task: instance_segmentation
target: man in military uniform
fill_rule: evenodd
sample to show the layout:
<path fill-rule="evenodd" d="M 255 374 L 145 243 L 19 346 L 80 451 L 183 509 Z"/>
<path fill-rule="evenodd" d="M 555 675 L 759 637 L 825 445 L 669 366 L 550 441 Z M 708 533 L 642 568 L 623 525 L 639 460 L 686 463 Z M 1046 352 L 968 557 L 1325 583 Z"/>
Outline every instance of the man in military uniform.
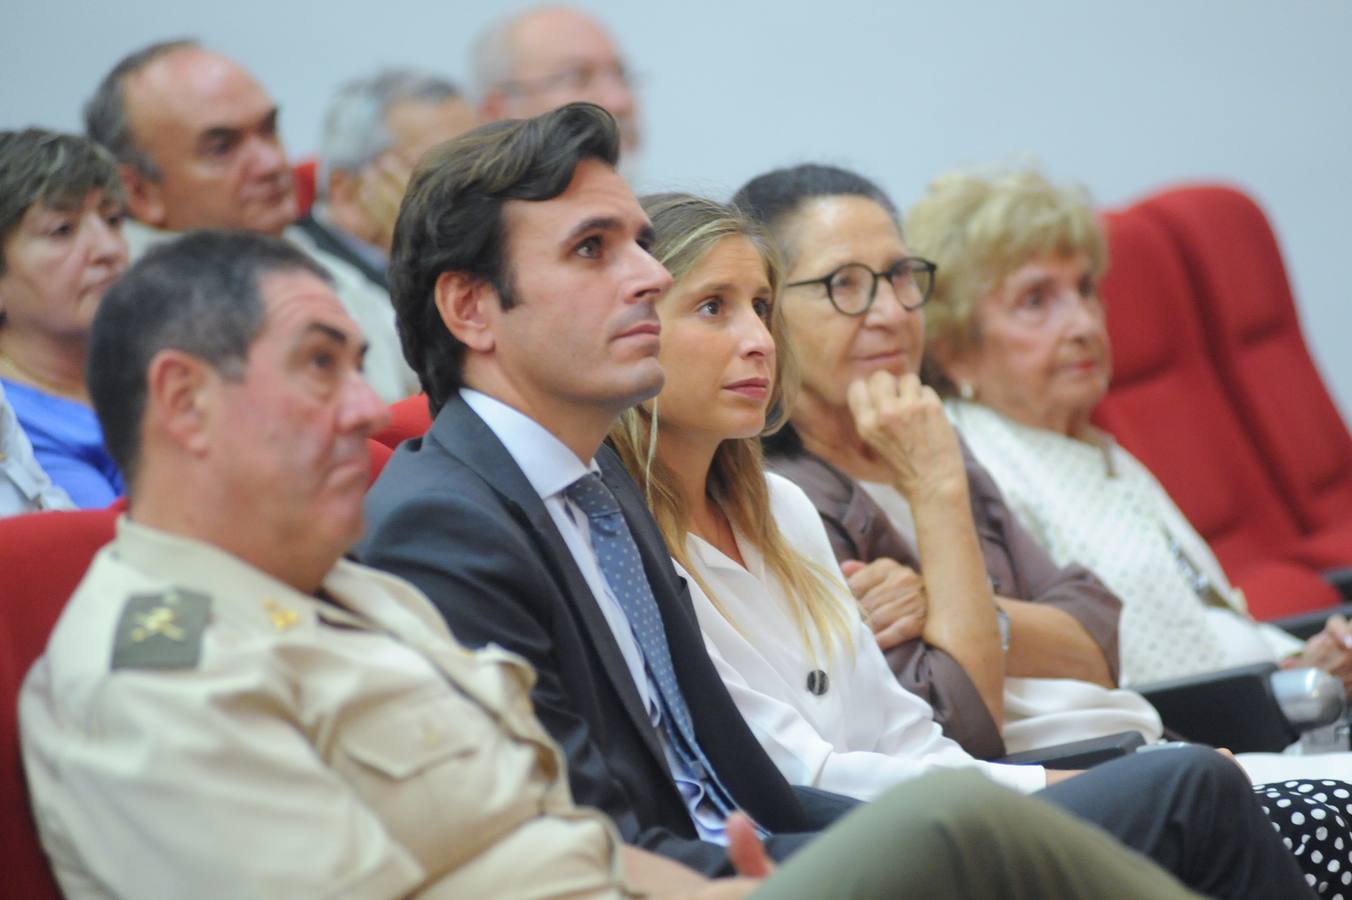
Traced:
<path fill-rule="evenodd" d="M 361 528 L 361 502 L 368 476 L 367 440 L 386 414 L 360 372 L 365 342 L 313 261 L 274 237 L 201 232 L 151 250 L 105 298 L 94 327 L 89 378 L 108 444 L 130 481 L 130 510 L 72 598 L 20 696 L 23 749 L 37 823 L 62 889 L 71 897 L 303 896 L 616 897 L 661 893 L 711 897 L 940 896 L 1013 897 L 1110 893 L 1158 897 L 1189 896 L 1171 877 L 1102 834 L 1047 806 L 958 773 L 911 785 L 851 816 L 772 876 L 752 823 L 740 817 L 730 823 L 730 853 L 747 878 L 710 882 L 677 864 L 621 843 L 610 820 L 572 803 L 561 753 L 534 716 L 528 694 L 534 675 L 521 660 L 495 647 L 472 653 L 457 644 L 434 607 L 408 583 L 339 558 Z"/>

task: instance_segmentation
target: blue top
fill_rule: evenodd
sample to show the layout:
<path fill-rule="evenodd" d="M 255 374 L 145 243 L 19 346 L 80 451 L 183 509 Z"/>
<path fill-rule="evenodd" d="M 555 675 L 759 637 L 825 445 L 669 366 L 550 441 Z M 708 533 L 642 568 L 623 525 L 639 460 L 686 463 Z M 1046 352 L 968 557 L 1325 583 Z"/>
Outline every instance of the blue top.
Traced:
<path fill-rule="evenodd" d="M 42 468 L 59 487 L 63 488 L 76 505 L 83 508 L 106 507 L 125 491 L 122 478 L 114 462 L 104 447 L 101 428 L 92 409 L 78 402 L 56 396 L 17 382 L 0 379 L 13 411 L 32 444 L 34 454 Z"/>

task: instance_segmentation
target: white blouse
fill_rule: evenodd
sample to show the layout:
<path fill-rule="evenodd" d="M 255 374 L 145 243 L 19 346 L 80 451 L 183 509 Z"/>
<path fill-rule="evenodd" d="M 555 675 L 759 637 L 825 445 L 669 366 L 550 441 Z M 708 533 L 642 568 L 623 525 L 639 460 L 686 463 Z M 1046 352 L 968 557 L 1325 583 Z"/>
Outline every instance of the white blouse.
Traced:
<path fill-rule="evenodd" d="M 981 404 L 951 399 L 946 405 L 951 420 L 1000 487 L 1009 506 L 1059 566 L 1077 561 L 1093 571 L 1123 602 L 1120 630 L 1121 682 L 1126 686 L 1275 658 L 1300 649 L 1301 643 L 1278 629 L 1254 622 L 1247 614 L 1242 593 L 1231 586 L 1215 556 L 1150 472 L 1106 435 L 1102 446 L 1013 422 Z M 1171 541 L 1216 590 L 1229 608 L 1208 607 L 1199 597 L 1177 557 Z"/>
<path fill-rule="evenodd" d="M 686 536 L 691 564 L 730 616 L 726 620 L 687 571 L 678 569 L 686 577 L 707 647 L 736 704 L 764 748 L 789 781 L 868 800 L 896 784 L 937 768 L 973 768 L 1002 784 L 1027 793 L 1046 786 L 1043 767 L 1002 765 L 976 760 L 943 734 L 926 702 L 900 687 L 859 613 L 837 565 L 822 524 L 809 498 L 794 484 L 772 473 L 767 476 L 772 512 L 788 544 L 822 570 L 853 625 L 853 648 L 835 647 L 829 655 L 814 634 L 815 661 L 806 653 L 793 612 L 793 601 L 767 568 L 759 551 L 739 533 L 735 538 L 746 569 L 694 534 Z M 809 676 L 816 669 L 827 673 L 827 691 L 816 695 L 808 689 Z"/>

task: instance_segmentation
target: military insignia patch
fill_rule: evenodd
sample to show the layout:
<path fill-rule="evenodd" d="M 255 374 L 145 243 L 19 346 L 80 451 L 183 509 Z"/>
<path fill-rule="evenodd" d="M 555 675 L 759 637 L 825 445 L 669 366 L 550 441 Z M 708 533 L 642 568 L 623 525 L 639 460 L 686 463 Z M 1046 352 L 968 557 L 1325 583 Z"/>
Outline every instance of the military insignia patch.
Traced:
<path fill-rule="evenodd" d="M 127 601 L 117 627 L 111 665 L 112 669 L 178 669 L 195 667 L 200 660 L 202 636 L 208 622 L 212 598 L 204 593 L 183 589 L 174 589 L 166 592 L 132 595 Z"/>

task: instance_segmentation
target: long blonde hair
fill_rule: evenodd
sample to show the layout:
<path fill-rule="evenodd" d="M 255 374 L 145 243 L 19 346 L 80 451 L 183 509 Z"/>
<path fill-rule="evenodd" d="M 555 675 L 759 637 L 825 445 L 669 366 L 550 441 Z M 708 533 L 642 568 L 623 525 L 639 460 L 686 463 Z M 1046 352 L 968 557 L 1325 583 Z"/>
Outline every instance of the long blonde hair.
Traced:
<path fill-rule="evenodd" d="M 839 601 L 829 575 L 789 546 L 772 517 L 759 437 L 722 440 L 715 454 L 707 480 L 707 492 L 737 530 L 758 548 L 770 572 L 782 583 L 793 600 L 795 621 L 807 652 L 815 658 L 814 632 L 829 656 L 837 643 L 853 652 L 850 606 Z M 656 231 L 652 254 L 667 268 L 676 282 L 687 276 L 719 242 L 728 237 L 745 237 L 757 250 L 764 261 L 772 293 L 778 297 L 784 271 L 777 248 L 764 228 L 727 205 L 686 194 L 660 194 L 643 198 L 642 203 Z M 622 415 L 609 438 L 630 472 L 640 485 L 672 556 L 692 575 L 716 609 L 735 629 L 742 630 L 690 562 L 685 543 L 691 520 L 689 504 L 679 491 L 673 472 L 655 455 L 660 433 L 660 413 L 654 400 L 652 409 L 635 406 Z M 797 362 L 786 333 L 780 304 L 772 304 L 769 329 L 776 345 L 776 363 L 764 435 L 778 430 L 787 420 L 797 386 Z"/>

